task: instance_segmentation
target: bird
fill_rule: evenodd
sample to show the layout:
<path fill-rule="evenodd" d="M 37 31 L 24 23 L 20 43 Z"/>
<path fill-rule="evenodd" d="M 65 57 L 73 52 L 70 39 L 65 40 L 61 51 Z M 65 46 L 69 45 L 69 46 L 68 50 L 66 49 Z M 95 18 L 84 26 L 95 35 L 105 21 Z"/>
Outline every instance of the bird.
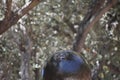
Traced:
<path fill-rule="evenodd" d="M 61 50 L 63 51 L 58 51 L 51 56 L 49 60 L 48 60 L 46 64 L 42 70 L 42 74 L 43 80 L 91 80 L 91 71 L 89 66 L 87 62 L 84 58 L 83 56 L 79 55 L 75 52 L 71 50 Z"/>

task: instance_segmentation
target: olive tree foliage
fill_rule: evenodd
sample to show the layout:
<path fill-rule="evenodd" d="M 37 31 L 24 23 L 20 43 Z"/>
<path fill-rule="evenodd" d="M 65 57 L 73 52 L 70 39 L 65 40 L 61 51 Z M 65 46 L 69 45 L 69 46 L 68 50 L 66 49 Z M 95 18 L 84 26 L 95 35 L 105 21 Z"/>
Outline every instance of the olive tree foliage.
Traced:
<path fill-rule="evenodd" d="M 25 80 L 39 80 L 41 75 L 40 71 L 45 64 L 46 61 L 49 57 L 53 53 L 59 50 L 70 49 L 73 47 L 73 42 L 77 33 L 78 28 L 80 23 L 83 19 L 88 10 L 89 6 L 88 6 L 91 2 L 91 0 L 29 0 L 13 0 L 14 1 L 10 0 L 7 1 L 12 1 L 12 5 L 11 9 L 13 13 L 19 12 L 19 10 L 23 9 L 27 6 L 23 6 L 31 1 L 39 1 L 40 3 L 35 6 L 32 10 L 27 13 L 27 12 L 22 16 L 17 15 L 19 19 L 17 19 L 14 24 L 14 20 L 13 18 L 13 23 L 11 28 L 10 28 L 2 34 L 0 36 L 0 80 L 16 80 L 20 79 Z M 120 54 L 120 44 L 119 46 L 120 40 L 120 9 L 119 2 L 118 4 L 105 13 L 101 19 L 97 22 L 87 35 L 85 42 L 85 46 L 83 47 L 82 52 L 81 54 L 84 55 L 90 64 L 93 72 L 93 76 L 95 80 L 119 80 L 120 78 L 119 73 L 120 75 L 120 58 L 119 60 Z M 6 8 L 6 0 L 1 0 L 0 3 L 0 20 L 3 20 L 5 18 Z M 11 21 L 11 16 L 10 19 Z"/>
<path fill-rule="evenodd" d="M 85 3 L 81 1 L 73 1 L 75 0 L 70 1 L 64 0 L 65 1 L 59 0 L 55 0 L 51 1 L 47 0 L 42 2 L 31 11 L 24 16 L 14 25 L 7 31 L 1 35 L 1 63 L 2 63 L 0 68 L 1 70 L 1 75 L 0 79 L 2 80 L 6 79 L 6 80 L 10 79 L 13 80 L 20 79 L 24 80 L 29 79 L 38 79 L 40 75 L 38 75 L 39 73 L 39 68 L 41 69 L 44 65 L 46 59 L 54 52 L 58 50 L 69 49 L 71 48 L 73 39 L 76 34 L 77 25 L 75 26 L 73 25 L 79 23 L 80 20 L 82 20 L 82 14 L 83 16 L 85 12 L 79 12 L 83 9 L 82 7 L 86 8 L 88 7 L 84 5 L 80 5 L 80 3 L 88 5 L 88 1 Z M 13 13 L 19 10 L 23 5 L 27 3 L 27 0 L 26 1 L 22 0 L 18 0 L 16 1 L 12 1 L 13 8 L 12 6 Z M 1 11 L 0 16 L 1 14 L 1 20 L 4 19 L 5 15 L 5 1 L 1 1 Z M 30 73 L 32 77 L 32 78 L 28 78 L 31 76 L 29 74 L 25 75 L 24 72 L 26 73 Z M 25 56 L 29 57 L 30 56 L 31 57 L 26 59 L 28 60 L 24 60 Z M 5 67 L 7 64 L 8 68 Z M 29 75 L 29 77 L 27 77 L 28 75 Z M 32 52 L 27 52 L 30 51 Z M 4 57 L 5 55 L 5 59 Z"/>
<path fill-rule="evenodd" d="M 88 55 L 92 55 L 92 58 L 89 60 L 93 63 L 91 63 L 94 68 L 93 73 L 94 71 L 94 77 L 93 75 L 94 80 L 99 80 L 97 79 L 106 80 L 119 80 L 120 78 L 120 58 L 119 60 L 120 54 L 120 45 L 119 47 L 120 41 L 120 33 L 119 35 L 120 27 L 120 9 L 119 2 L 117 6 L 116 4 L 116 6 L 112 8 L 104 14 L 102 18 L 97 22 L 93 28 L 88 34 L 87 39 L 86 37 L 85 47 L 83 51 L 85 53 L 89 53 L 86 57 L 90 57 Z"/>

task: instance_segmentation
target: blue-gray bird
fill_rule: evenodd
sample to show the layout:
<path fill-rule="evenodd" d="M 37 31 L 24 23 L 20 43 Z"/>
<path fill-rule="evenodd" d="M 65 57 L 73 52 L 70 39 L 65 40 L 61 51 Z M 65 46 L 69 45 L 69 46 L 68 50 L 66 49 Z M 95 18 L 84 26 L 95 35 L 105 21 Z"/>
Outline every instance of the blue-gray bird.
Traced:
<path fill-rule="evenodd" d="M 91 80 L 91 73 L 90 69 L 88 65 L 82 56 L 77 55 L 74 51 L 68 50 L 64 51 L 61 51 L 57 52 L 54 54 L 52 56 L 48 62 L 47 63 L 43 70 L 43 80 Z"/>

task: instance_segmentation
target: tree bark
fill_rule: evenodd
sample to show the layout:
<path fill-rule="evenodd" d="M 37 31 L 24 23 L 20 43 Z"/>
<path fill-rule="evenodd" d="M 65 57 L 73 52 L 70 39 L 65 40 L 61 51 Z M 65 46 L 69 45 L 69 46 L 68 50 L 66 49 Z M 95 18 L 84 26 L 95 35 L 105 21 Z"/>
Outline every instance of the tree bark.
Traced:
<path fill-rule="evenodd" d="M 20 72 L 21 80 L 32 80 L 31 73 L 32 73 L 31 68 L 30 62 L 32 51 L 32 43 L 28 35 L 26 33 L 24 36 L 23 34 L 23 39 L 21 40 L 21 44 L 19 44 L 19 46 L 21 53 L 21 68 Z"/>
<path fill-rule="evenodd" d="M 107 1 L 106 5 L 105 2 L 106 0 L 94 0 L 94 1 L 90 6 L 87 13 L 84 18 L 83 20 L 79 25 L 78 32 L 77 30 L 77 35 L 74 42 L 73 46 L 73 50 L 77 52 L 81 52 L 81 50 L 83 47 L 85 40 L 86 37 L 88 32 L 89 32 L 89 31 L 94 25 L 102 16 L 103 14 L 116 4 L 117 4 L 118 0 L 107 0 Z"/>
<path fill-rule="evenodd" d="M 33 0 L 29 2 L 29 4 L 27 3 L 20 9 L 18 11 L 14 12 L 11 10 L 12 5 L 11 7 L 12 1 L 13 0 L 6 0 L 6 5 L 5 18 L 4 19 L 0 21 L 0 34 L 1 34 L 8 30 L 11 26 L 16 24 L 18 20 L 22 17 L 27 13 L 29 12 L 27 11 L 29 11 L 34 7 L 39 4 L 41 0 Z"/>

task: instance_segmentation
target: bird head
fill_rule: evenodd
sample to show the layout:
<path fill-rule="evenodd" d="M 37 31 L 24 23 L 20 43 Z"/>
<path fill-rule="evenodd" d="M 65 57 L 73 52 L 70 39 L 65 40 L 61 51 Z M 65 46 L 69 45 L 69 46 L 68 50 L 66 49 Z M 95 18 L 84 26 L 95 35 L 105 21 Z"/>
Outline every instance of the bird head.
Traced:
<path fill-rule="evenodd" d="M 43 79 L 46 80 L 91 80 L 89 79 L 83 79 L 83 77 L 87 77 L 87 74 L 89 78 L 90 76 L 90 71 L 89 67 L 87 63 L 82 56 L 77 55 L 74 51 L 68 50 L 64 50 L 66 51 L 61 51 L 57 52 L 51 56 L 50 60 L 49 60 L 43 70 L 44 71 L 43 74 Z"/>

